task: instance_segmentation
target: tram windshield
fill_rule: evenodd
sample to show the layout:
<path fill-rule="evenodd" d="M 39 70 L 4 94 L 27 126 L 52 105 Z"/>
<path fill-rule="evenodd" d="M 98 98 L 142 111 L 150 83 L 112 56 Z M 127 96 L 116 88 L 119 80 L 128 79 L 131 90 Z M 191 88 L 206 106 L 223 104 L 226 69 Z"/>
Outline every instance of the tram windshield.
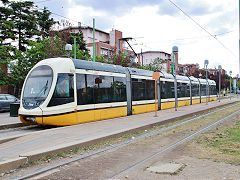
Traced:
<path fill-rule="evenodd" d="M 40 105 L 46 98 L 50 90 L 52 82 L 53 77 L 53 73 L 52 69 L 48 66 L 47 65 L 43 65 L 38 67 L 31 72 L 26 81 L 23 94 L 23 99 L 22 97 L 23 102 L 23 106 L 26 108 L 34 108 Z"/>

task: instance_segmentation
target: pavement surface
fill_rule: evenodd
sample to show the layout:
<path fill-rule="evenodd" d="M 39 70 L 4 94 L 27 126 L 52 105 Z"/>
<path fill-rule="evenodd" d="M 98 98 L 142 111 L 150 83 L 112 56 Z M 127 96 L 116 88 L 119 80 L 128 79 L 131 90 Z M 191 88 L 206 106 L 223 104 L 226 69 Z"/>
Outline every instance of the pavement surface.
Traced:
<path fill-rule="evenodd" d="M 0 129 L 3 125 L 4 126 L 15 124 L 21 123 L 21 122 L 18 117 L 10 117 L 10 112 L 0 112 Z"/>
<path fill-rule="evenodd" d="M 6 142 L 0 144 L 0 173 L 12 169 L 17 168 L 27 162 L 31 162 L 39 159 L 44 156 L 66 150 L 72 149 L 76 147 L 90 145 L 106 138 L 119 136 L 124 133 L 152 127 L 153 125 L 158 125 L 200 113 L 218 107 L 238 101 L 240 99 L 225 99 L 220 102 L 216 101 L 210 102 L 206 105 L 206 103 L 198 104 L 190 106 L 179 107 L 177 112 L 173 109 L 158 111 L 158 117 L 154 117 L 154 112 L 147 113 L 136 115 L 105 120 L 82 124 L 51 129 L 49 129 L 31 133 L 20 137 L 14 138 Z M 0 124 L 8 119 L 5 119 L 0 117 Z"/>

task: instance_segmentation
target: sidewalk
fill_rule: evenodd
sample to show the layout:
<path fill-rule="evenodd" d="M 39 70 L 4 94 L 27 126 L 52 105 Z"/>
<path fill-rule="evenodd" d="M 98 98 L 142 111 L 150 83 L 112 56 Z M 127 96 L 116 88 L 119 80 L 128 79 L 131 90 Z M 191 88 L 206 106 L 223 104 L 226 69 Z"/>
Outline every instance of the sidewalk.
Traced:
<path fill-rule="evenodd" d="M 151 127 L 154 125 L 162 124 L 168 122 L 196 114 L 221 106 L 238 101 L 236 98 L 231 100 L 227 99 L 221 100 L 221 102 L 216 101 L 210 102 L 206 106 L 206 103 L 198 104 L 190 106 L 179 107 L 177 112 L 173 109 L 158 111 L 158 117 L 154 117 L 154 112 L 147 113 L 136 115 L 111 119 L 88 123 L 71 126 L 49 129 L 32 133 L 12 140 L 4 143 L 0 144 L 0 172 L 6 170 L 13 169 L 18 167 L 26 162 L 31 162 L 37 160 L 43 156 L 65 150 L 69 150 L 75 147 L 84 146 L 89 145 L 95 143 L 100 140 L 111 137 L 117 136 L 127 132 L 134 131 L 138 129 L 143 129 Z"/>
<path fill-rule="evenodd" d="M 15 127 L 22 126 L 22 123 L 19 119 L 19 117 L 10 117 L 10 112 L 1 112 L 0 115 L 0 129 L 8 128 L 13 127 Z"/>

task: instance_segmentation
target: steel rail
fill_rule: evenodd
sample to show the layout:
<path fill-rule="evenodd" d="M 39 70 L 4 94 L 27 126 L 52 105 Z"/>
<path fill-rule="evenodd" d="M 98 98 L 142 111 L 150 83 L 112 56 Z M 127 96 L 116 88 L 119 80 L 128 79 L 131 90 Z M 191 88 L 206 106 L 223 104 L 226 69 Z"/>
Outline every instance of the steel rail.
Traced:
<path fill-rule="evenodd" d="M 117 144 L 111 145 L 88 154 L 83 155 L 79 157 L 63 162 L 57 164 L 49 167 L 43 168 L 40 169 L 32 173 L 19 177 L 14 178 L 14 179 L 21 180 L 30 178 L 46 172 L 60 167 L 68 164 L 73 162 L 88 158 L 93 156 L 104 152 L 122 147 L 126 145 L 143 139 L 157 134 L 176 127 L 187 123 L 198 119 L 204 117 L 218 112 L 232 107 L 240 104 L 240 103 L 236 103 L 232 105 L 227 105 L 226 107 L 215 110 L 203 115 L 195 117 L 179 123 L 175 124 L 171 126 L 162 128 L 160 129 L 154 130 L 150 132 L 139 136 L 133 139 L 127 140 Z"/>
<path fill-rule="evenodd" d="M 162 150 L 153 154 L 149 156 L 127 168 L 121 171 L 110 178 L 107 179 L 115 179 L 119 177 L 125 173 L 128 172 L 133 169 L 140 165 L 141 165 L 154 158 L 155 157 L 165 153 L 166 152 L 167 152 L 174 149 L 180 145 L 181 145 L 186 142 L 192 139 L 196 136 L 200 134 L 201 133 L 205 132 L 209 130 L 215 126 L 232 117 L 240 113 L 240 110 L 239 110 L 217 121 L 201 129 L 196 131 L 190 135 L 184 138 L 179 141 L 168 146 Z"/>

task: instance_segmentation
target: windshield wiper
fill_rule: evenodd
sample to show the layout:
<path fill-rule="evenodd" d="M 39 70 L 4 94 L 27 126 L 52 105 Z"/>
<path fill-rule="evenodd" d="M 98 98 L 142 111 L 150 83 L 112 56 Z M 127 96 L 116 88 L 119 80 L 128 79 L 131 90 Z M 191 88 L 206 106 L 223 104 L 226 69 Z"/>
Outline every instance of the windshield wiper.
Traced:
<path fill-rule="evenodd" d="M 45 93 L 48 88 L 48 79 L 46 83 L 47 84 L 45 84 L 38 94 L 34 97 L 35 100 L 40 97 L 40 96 L 42 93 L 43 92 L 45 96 Z"/>

